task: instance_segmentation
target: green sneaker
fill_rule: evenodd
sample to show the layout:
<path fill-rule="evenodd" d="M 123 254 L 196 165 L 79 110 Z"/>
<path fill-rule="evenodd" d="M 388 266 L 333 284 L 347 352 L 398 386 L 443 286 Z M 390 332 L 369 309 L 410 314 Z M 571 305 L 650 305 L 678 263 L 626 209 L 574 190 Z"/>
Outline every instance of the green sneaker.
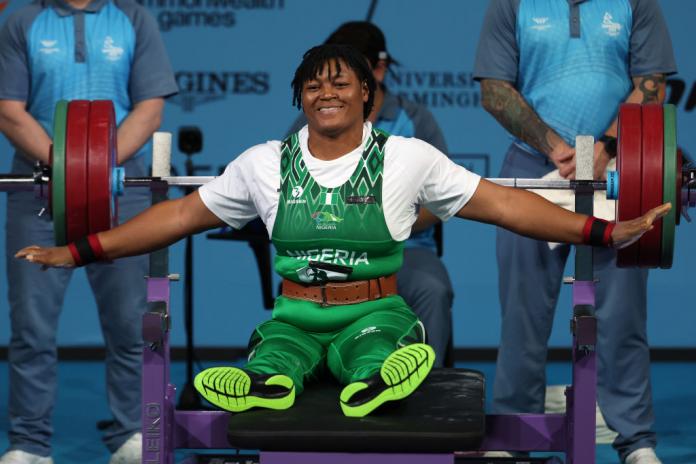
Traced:
<path fill-rule="evenodd" d="M 217 367 L 204 370 L 194 378 L 194 385 L 197 391 L 210 403 L 222 409 L 233 412 L 240 412 L 255 407 L 280 410 L 289 408 L 294 404 L 295 394 L 294 382 L 288 377 L 280 374 L 256 374 L 233 367 Z"/>
<path fill-rule="evenodd" d="M 352 417 L 363 417 L 370 413 L 385 402 L 403 399 L 415 391 L 425 378 L 432 368 L 435 358 L 434 350 L 426 344 L 416 343 L 401 348 L 390 354 L 384 362 L 379 373 L 367 379 L 351 383 L 342 390 L 340 397 L 341 407 L 345 416 Z"/>

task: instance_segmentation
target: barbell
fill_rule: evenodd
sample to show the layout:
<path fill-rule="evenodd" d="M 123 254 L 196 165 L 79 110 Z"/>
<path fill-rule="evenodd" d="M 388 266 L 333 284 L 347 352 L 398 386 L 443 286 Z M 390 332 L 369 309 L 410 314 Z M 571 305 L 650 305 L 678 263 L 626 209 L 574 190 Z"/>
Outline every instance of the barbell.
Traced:
<path fill-rule="evenodd" d="M 215 177 L 209 176 L 167 177 L 125 177 L 123 168 L 116 167 L 116 122 L 113 104 L 108 100 L 94 101 L 59 101 L 54 112 L 53 137 L 49 167 L 37 167 L 33 176 L 0 175 L 0 190 L 10 191 L 39 189 L 41 196 L 47 196 L 49 209 L 53 219 L 56 245 L 64 245 L 84 236 L 109 229 L 117 225 L 118 199 L 126 187 L 167 188 L 171 186 L 201 186 Z M 590 187 L 595 190 L 605 190 L 608 199 L 616 199 L 616 219 L 620 221 L 632 219 L 665 202 L 672 202 L 673 209 L 638 241 L 618 252 L 617 265 L 623 267 L 669 268 L 672 264 L 676 229 L 682 210 L 696 205 L 696 168 L 683 165 L 676 141 L 676 114 L 674 105 L 638 104 L 622 104 L 619 110 L 617 146 L 617 171 L 608 173 L 606 181 L 499 178 L 487 179 L 501 185 L 529 189 L 575 190 Z"/>

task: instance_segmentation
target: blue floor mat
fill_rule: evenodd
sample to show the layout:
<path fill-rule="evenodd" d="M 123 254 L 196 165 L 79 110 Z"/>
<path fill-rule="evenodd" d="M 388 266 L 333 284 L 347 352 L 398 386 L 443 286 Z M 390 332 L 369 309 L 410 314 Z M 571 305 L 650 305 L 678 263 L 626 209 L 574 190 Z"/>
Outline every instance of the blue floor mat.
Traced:
<path fill-rule="evenodd" d="M 104 371 L 102 363 L 84 362 L 62 362 L 59 369 L 59 393 L 53 419 L 54 426 L 53 453 L 56 464 L 108 464 L 109 454 L 101 441 L 100 433 L 95 426 L 97 421 L 111 418 L 104 398 Z M 656 421 L 655 427 L 659 439 L 658 454 L 666 464 L 691 464 L 696 463 L 696 393 L 696 365 L 692 363 L 655 363 L 652 367 L 652 376 Z M 7 434 L 8 425 L 7 398 L 7 365 L 4 361 L 0 366 L 0 451 L 8 447 Z M 551 363 L 548 369 L 548 384 L 568 383 L 570 379 L 570 366 L 563 363 Z M 467 363 L 465 367 L 481 370 L 487 377 L 487 397 L 489 401 L 492 396 L 491 390 L 495 367 L 493 363 Z M 616 454 L 610 445 L 599 445 L 597 449 L 597 464 L 614 464 L 619 462 Z M 184 363 L 173 363 L 171 377 L 180 386 L 185 376 Z"/>

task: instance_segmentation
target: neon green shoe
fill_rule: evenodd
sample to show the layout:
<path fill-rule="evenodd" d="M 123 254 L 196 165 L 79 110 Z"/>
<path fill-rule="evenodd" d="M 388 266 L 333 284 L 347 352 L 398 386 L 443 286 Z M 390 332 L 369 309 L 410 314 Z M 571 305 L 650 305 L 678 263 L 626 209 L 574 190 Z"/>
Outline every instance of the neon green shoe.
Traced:
<path fill-rule="evenodd" d="M 280 410 L 289 408 L 294 404 L 295 394 L 294 382 L 288 377 L 280 374 L 256 374 L 233 367 L 217 367 L 204 370 L 195 377 L 194 384 L 197 391 L 210 403 L 224 410 L 235 412 L 240 412 L 255 407 Z"/>
<path fill-rule="evenodd" d="M 433 365 L 435 358 L 434 350 L 426 344 L 416 343 L 401 348 L 389 355 L 378 373 L 368 379 L 351 383 L 342 390 L 340 397 L 341 407 L 345 416 L 352 417 L 363 417 L 370 413 L 385 402 L 403 399 L 415 391 L 429 373 Z"/>

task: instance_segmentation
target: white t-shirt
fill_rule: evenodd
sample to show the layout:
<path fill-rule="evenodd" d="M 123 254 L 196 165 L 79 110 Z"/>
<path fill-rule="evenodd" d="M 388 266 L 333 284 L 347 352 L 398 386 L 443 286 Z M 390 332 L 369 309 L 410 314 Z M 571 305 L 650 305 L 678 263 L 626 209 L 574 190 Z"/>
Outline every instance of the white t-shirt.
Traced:
<path fill-rule="evenodd" d="M 422 205 L 444 221 L 454 215 L 467 203 L 474 193 L 480 180 L 479 176 L 454 163 L 440 151 L 422 140 L 391 135 L 385 144 L 384 171 L 382 190 L 383 207 L 386 223 L 393 239 L 397 241 L 407 240 L 417 216 L 417 205 Z M 237 230 L 257 216 L 262 218 L 271 237 L 279 203 L 281 141 L 270 141 L 250 148 L 229 164 L 222 175 L 200 187 L 199 194 L 206 207 L 223 221 Z M 360 147 L 335 160 L 326 161 L 315 158 L 308 149 L 308 131 L 306 126 L 299 131 L 299 139 L 303 159 L 311 175 L 319 185 L 329 188 L 337 187 L 345 183 L 352 175 L 362 154 L 372 125 L 368 122 L 363 127 L 363 142 Z"/>

